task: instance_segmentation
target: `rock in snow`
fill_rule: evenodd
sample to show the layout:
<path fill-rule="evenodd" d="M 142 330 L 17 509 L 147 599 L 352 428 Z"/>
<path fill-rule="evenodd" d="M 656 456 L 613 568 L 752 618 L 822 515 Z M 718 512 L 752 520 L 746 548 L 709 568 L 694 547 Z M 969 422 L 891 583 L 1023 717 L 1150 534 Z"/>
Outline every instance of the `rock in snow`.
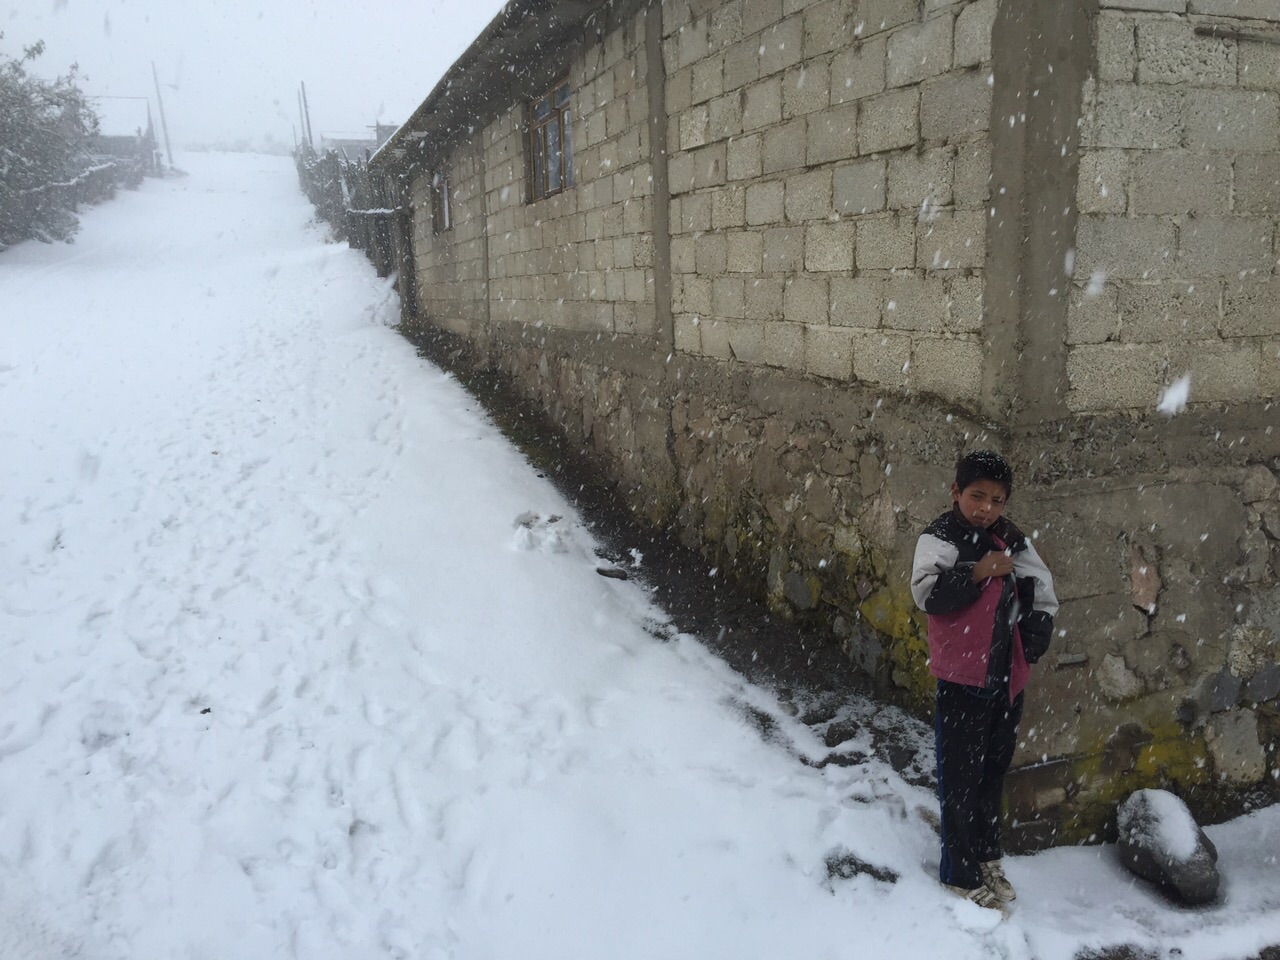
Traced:
<path fill-rule="evenodd" d="M 1163 790 L 1145 789 L 1136 791 L 1121 805 L 1118 815 L 1119 838 L 1118 849 L 1122 864 L 1132 872 L 1171 891 L 1188 904 L 1205 903 L 1216 899 L 1220 878 L 1216 863 L 1218 856 L 1216 848 L 1193 818 L 1183 801 L 1173 794 Z"/>

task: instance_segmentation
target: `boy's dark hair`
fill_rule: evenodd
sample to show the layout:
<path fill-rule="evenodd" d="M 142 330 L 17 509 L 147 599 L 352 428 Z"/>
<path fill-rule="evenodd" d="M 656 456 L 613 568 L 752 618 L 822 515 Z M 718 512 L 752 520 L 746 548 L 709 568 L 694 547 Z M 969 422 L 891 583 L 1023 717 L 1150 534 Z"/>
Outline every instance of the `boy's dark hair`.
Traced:
<path fill-rule="evenodd" d="M 1011 496 L 1013 488 L 1013 470 L 1007 460 L 999 453 L 989 450 L 978 450 L 966 454 L 957 462 L 955 484 L 962 491 L 977 480 L 987 480 L 1000 484 L 1005 488 L 1006 496 Z"/>

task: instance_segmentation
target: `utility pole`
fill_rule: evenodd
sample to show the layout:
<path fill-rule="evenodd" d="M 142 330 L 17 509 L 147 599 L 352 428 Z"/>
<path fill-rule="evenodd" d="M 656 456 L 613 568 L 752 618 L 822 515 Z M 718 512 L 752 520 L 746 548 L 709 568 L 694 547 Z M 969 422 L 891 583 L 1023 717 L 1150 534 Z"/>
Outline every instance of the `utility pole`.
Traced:
<path fill-rule="evenodd" d="M 309 144 L 314 151 L 314 140 L 305 86 L 305 81 L 300 82 L 302 100 L 306 124 L 306 133 Z"/>
<path fill-rule="evenodd" d="M 175 168 L 169 137 L 158 76 L 154 61 L 152 61 L 153 77 L 155 85 L 161 121 L 162 129 L 164 135 L 167 154 L 171 170 Z"/>
<path fill-rule="evenodd" d="M 307 134 L 301 91 L 297 91 L 297 101 L 299 116 L 299 128 L 301 132 L 301 141 L 306 144 Z"/>

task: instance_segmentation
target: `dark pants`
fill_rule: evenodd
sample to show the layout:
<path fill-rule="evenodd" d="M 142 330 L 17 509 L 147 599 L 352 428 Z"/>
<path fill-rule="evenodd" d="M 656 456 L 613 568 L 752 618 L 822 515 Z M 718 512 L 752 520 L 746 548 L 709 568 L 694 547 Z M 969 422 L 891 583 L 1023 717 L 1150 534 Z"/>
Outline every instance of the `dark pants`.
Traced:
<path fill-rule="evenodd" d="M 983 690 L 945 681 L 938 681 L 935 724 L 942 849 L 940 873 L 941 882 L 972 890 L 982 884 L 979 863 L 1001 858 L 1000 817 L 1004 778 L 1014 753 L 1023 700 L 1021 692 L 1011 705 L 1005 691 L 993 696 Z"/>

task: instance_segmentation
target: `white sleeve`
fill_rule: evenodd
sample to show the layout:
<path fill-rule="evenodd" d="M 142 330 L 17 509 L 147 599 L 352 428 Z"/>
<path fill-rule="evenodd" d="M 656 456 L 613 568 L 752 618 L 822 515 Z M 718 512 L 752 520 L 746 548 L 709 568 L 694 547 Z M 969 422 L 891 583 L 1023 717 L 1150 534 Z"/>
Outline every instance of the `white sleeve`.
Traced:
<path fill-rule="evenodd" d="M 1032 577 L 1036 582 L 1033 609 L 1054 616 L 1059 608 L 1059 604 L 1055 591 L 1052 575 L 1028 538 L 1025 542 L 1026 549 L 1014 554 L 1014 577 Z"/>
<path fill-rule="evenodd" d="M 911 591 L 916 604 L 921 610 L 925 610 L 925 604 L 932 592 L 940 574 L 954 568 L 958 555 L 958 547 L 928 533 L 920 536 L 917 542 L 911 580 Z"/>

